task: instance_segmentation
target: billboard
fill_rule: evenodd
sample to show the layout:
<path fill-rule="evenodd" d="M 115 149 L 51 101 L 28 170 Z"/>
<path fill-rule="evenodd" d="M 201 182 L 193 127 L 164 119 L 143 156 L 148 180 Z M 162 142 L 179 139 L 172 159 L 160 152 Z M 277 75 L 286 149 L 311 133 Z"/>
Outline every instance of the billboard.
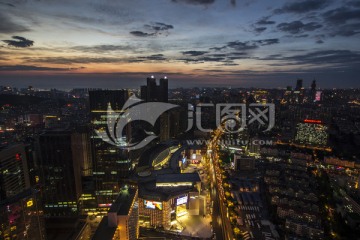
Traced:
<path fill-rule="evenodd" d="M 144 201 L 145 208 L 151 209 L 155 209 L 162 210 L 162 203 L 160 202 L 145 200 Z"/>
<path fill-rule="evenodd" d="M 177 200 L 176 206 L 177 205 L 186 204 L 188 199 L 188 197 L 186 196 L 182 197 L 179 197 Z"/>
<path fill-rule="evenodd" d="M 316 91 L 315 97 L 315 101 L 321 101 L 321 99 L 322 91 Z"/>

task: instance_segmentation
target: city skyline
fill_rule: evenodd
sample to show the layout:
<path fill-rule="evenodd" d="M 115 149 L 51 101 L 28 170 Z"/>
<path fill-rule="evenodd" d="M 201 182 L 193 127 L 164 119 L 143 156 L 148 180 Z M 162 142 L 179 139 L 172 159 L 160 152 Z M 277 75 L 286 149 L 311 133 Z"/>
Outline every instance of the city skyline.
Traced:
<path fill-rule="evenodd" d="M 87 0 L 82 0 L 75 3 L 70 1 L 0 1 L 0 77 L 2 84 L 17 87 L 25 87 L 29 85 L 40 88 L 52 88 L 69 89 L 78 87 L 127 88 L 137 87 L 143 82 L 144 76 L 154 75 L 158 78 L 168 75 L 170 88 L 203 86 L 246 87 L 256 87 L 271 88 L 293 86 L 297 78 L 304 78 L 304 87 L 309 88 L 312 80 L 316 79 L 319 88 L 347 88 L 360 86 L 357 76 L 359 76 L 360 56 L 358 42 L 360 23 L 360 4 L 356 1 L 303 0 L 299 1 L 254 1 L 176 0 L 140 1 L 102 2 Z"/>

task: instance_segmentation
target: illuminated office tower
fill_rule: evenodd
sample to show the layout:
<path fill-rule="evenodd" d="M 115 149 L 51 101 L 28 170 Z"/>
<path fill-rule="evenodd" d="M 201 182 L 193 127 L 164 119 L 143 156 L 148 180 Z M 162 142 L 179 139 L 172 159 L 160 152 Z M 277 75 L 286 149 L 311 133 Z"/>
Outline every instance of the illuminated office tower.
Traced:
<path fill-rule="evenodd" d="M 91 146 L 90 137 L 90 133 L 89 129 L 85 128 L 77 128 L 76 132 L 72 133 L 72 151 L 76 153 L 73 160 L 79 163 L 81 173 L 82 191 L 79 203 L 79 208 L 82 215 L 86 215 L 90 212 L 96 211 L 97 205 L 95 194 L 95 189 L 94 182 L 92 177 L 93 167 Z"/>
<path fill-rule="evenodd" d="M 308 145 L 313 146 L 326 146 L 328 141 L 328 127 L 322 123 L 323 122 L 319 120 L 305 119 L 305 120 L 297 125 L 297 130 L 295 138 L 295 141 L 300 144 Z"/>
<path fill-rule="evenodd" d="M 98 207 L 103 208 L 103 213 L 107 211 L 110 204 L 115 200 L 119 193 L 119 187 L 123 179 L 126 179 L 130 175 L 132 168 L 131 162 L 128 156 L 127 150 L 121 148 L 110 144 L 106 142 L 95 133 L 95 129 L 99 131 L 105 131 L 109 132 L 107 121 L 116 121 L 116 119 L 108 119 L 107 112 L 108 106 L 110 105 L 114 111 L 120 115 L 122 111 L 122 108 L 129 96 L 128 91 L 126 90 L 93 90 L 89 92 L 91 126 L 92 124 L 91 139 L 93 166 L 93 179 L 95 183 L 96 196 L 98 204 Z M 123 135 L 123 144 L 125 145 L 127 140 L 130 140 L 130 126 L 127 126 Z"/>
<path fill-rule="evenodd" d="M 78 217 L 78 200 L 81 194 L 81 174 L 79 162 L 75 161 L 74 155 L 78 154 L 72 148 L 72 135 L 70 131 L 62 130 L 49 130 L 39 135 L 37 142 L 38 144 L 40 178 L 43 194 L 42 199 L 44 206 L 44 215 L 47 217 Z"/>
<path fill-rule="evenodd" d="M 72 150 L 77 153 L 74 157 L 76 162 L 80 162 L 81 176 L 84 177 L 88 177 L 92 175 L 92 159 L 90 141 L 90 137 L 87 129 L 78 129 L 76 132 L 72 133 Z"/>
<path fill-rule="evenodd" d="M 36 190 L 28 189 L 7 199 L 3 201 L 0 201 L 0 239 L 12 240 L 23 239 L 31 239 L 42 240 L 46 239 L 45 236 L 44 221 L 42 217 L 41 211 L 40 192 Z"/>
<path fill-rule="evenodd" d="M 27 160 L 25 150 L 25 146 L 21 144 L 17 144 L 5 148 L 0 151 L 0 202 L 8 198 L 20 193 L 26 189 L 30 187 L 30 183 L 28 171 Z"/>

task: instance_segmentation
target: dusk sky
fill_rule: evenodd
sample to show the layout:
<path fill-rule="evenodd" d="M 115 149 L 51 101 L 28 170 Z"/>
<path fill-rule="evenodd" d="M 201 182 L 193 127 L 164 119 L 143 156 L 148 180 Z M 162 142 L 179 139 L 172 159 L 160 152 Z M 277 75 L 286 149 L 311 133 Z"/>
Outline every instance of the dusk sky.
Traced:
<path fill-rule="evenodd" d="M 0 85 L 8 85 L 16 87 L 62 88 L 67 89 L 79 87 L 124 88 L 139 87 L 150 74 L 157 77 L 168 76 L 170 87 L 217 86 L 248 87 L 263 87 L 270 88 L 294 86 L 297 78 L 303 78 L 305 87 L 310 87 L 311 80 L 316 79 L 319 88 L 360 87 L 360 0 L 298 0 L 294 1 L 264 0 L 75 0 L 0 0 Z"/>

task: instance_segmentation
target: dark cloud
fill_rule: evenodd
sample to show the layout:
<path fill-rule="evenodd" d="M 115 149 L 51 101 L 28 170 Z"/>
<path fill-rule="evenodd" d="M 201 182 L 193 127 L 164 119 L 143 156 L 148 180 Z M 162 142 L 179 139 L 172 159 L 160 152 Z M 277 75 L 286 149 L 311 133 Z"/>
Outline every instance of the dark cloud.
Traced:
<path fill-rule="evenodd" d="M 164 56 L 163 54 L 157 54 L 153 55 L 140 57 L 138 57 L 138 59 L 143 60 L 159 61 L 162 61 L 167 60 Z"/>
<path fill-rule="evenodd" d="M 265 39 L 261 40 L 257 40 L 241 42 L 239 41 L 228 42 L 227 45 L 227 47 L 240 51 L 243 51 L 255 49 L 259 47 L 259 46 L 263 46 L 275 44 L 279 43 L 279 39 Z"/>
<path fill-rule="evenodd" d="M 277 27 L 279 30 L 293 34 L 297 34 L 302 33 L 308 31 L 313 31 L 317 29 L 322 27 L 322 25 L 318 23 L 314 22 L 312 22 L 304 24 L 303 22 L 299 21 L 292 21 L 294 22 L 286 23 L 282 23 L 277 25 Z"/>
<path fill-rule="evenodd" d="M 33 46 L 34 42 L 34 41 L 27 39 L 23 37 L 17 36 L 15 36 L 11 37 L 15 40 L 3 40 L 3 42 L 7 43 L 8 46 L 11 46 L 20 48 L 24 48 Z"/>
<path fill-rule="evenodd" d="M 328 5 L 330 1 L 331 0 L 305 0 L 301 1 L 298 1 L 287 3 L 281 8 L 275 10 L 275 13 L 279 14 L 284 13 L 304 13 L 312 11 L 321 9 Z"/>
<path fill-rule="evenodd" d="M 268 28 L 264 27 L 258 27 L 254 28 L 254 30 L 256 33 L 260 33 L 266 30 Z"/>
<path fill-rule="evenodd" d="M 144 29 L 145 27 L 146 31 L 133 31 L 129 33 L 131 34 L 138 37 L 148 37 L 152 36 L 161 35 L 164 33 L 167 35 L 168 34 L 168 30 L 174 29 L 174 26 L 172 25 L 159 22 L 154 22 L 156 23 L 146 24 L 144 25 Z"/>
<path fill-rule="evenodd" d="M 255 40 L 254 42 L 262 46 L 268 45 L 277 44 L 279 43 L 279 39 L 265 39 L 261 40 Z"/>
<path fill-rule="evenodd" d="M 15 5 L 7 2 L 0 2 L 0 5 L 4 5 L 10 7 L 15 7 Z"/>
<path fill-rule="evenodd" d="M 340 24 L 345 23 L 351 20 L 360 20 L 360 9 L 353 9 L 345 7 L 341 7 L 336 9 L 330 10 L 324 13 L 323 16 L 326 21 L 333 24 Z"/>
<path fill-rule="evenodd" d="M 30 62 L 38 63 L 42 63 L 63 64 L 69 65 L 73 64 L 77 64 L 96 63 L 116 63 L 125 62 L 125 59 L 121 58 L 103 57 L 96 58 L 92 57 L 68 57 L 70 58 L 64 57 L 45 57 L 43 58 L 23 58 L 23 60 Z"/>
<path fill-rule="evenodd" d="M 319 44 L 323 44 L 324 42 L 324 41 L 320 39 L 321 40 L 317 40 L 316 43 Z"/>
<path fill-rule="evenodd" d="M 209 5 L 214 3 L 216 1 L 214 0 L 173 0 L 171 1 L 176 3 L 179 2 L 195 5 Z M 230 4 L 234 7 L 236 7 L 236 0 L 230 0 Z"/>
<path fill-rule="evenodd" d="M 241 59 L 245 58 L 244 55 L 247 55 L 247 51 L 253 50 L 258 48 L 262 46 L 265 46 L 279 43 L 279 39 L 275 38 L 271 39 L 266 39 L 247 41 L 233 41 L 229 42 L 225 45 L 220 47 L 213 47 L 208 49 L 216 52 L 220 51 L 224 52 L 229 56 L 232 55 L 234 56 L 231 58 L 229 57 L 230 61 L 231 59 Z M 235 56 L 242 56 L 240 57 L 233 57 Z M 231 51 L 228 53 L 225 52 Z"/>
<path fill-rule="evenodd" d="M 285 35 L 285 37 L 290 38 L 305 38 L 309 37 L 309 34 L 301 34 L 299 35 Z"/>
<path fill-rule="evenodd" d="M 238 56 L 244 56 L 248 54 L 245 52 L 232 52 L 228 54 L 231 54 L 229 55 Z"/>
<path fill-rule="evenodd" d="M 35 66 L 25 65 L 11 65 L 1 66 L 0 64 L 0 71 L 66 71 L 82 69 L 85 67 L 75 68 L 62 68 L 44 67 Z"/>
<path fill-rule="evenodd" d="M 185 51 L 181 53 L 184 55 L 197 56 L 203 55 L 209 52 L 203 51 Z"/>
<path fill-rule="evenodd" d="M 360 33 L 360 23 L 351 23 L 353 24 L 348 24 L 342 25 L 342 26 L 338 28 L 334 28 L 332 32 L 329 34 L 332 36 L 344 36 L 346 37 L 353 36 Z"/>
<path fill-rule="evenodd" d="M 274 21 L 269 20 L 270 17 L 265 17 L 261 19 L 256 22 L 255 24 L 260 25 L 271 25 L 277 23 Z"/>
<path fill-rule="evenodd" d="M 206 56 L 200 56 L 202 57 L 188 58 L 181 58 L 177 60 L 180 61 L 187 63 L 196 63 L 213 62 L 218 62 L 229 61 L 224 57 Z"/>
<path fill-rule="evenodd" d="M 360 33 L 360 9 L 353 8 L 347 7 L 342 7 L 333 9 L 326 12 L 322 15 L 327 25 L 330 32 L 329 36 L 339 36 L 348 37 L 356 35 Z M 347 5 L 354 5 L 356 4 L 352 1 Z"/>
<path fill-rule="evenodd" d="M 249 58 L 246 52 L 237 52 L 239 51 L 234 52 L 220 53 L 216 53 L 197 51 L 189 51 L 185 52 L 181 52 L 185 55 L 190 56 L 187 58 L 181 58 L 176 60 L 181 61 L 187 63 L 198 63 L 213 62 L 224 63 L 220 66 L 230 66 L 239 65 L 235 63 L 234 64 L 234 60 L 244 59 Z"/>
<path fill-rule="evenodd" d="M 172 0 L 172 2 L 181 2 L 189 4 L 200 5 L 207 5 L 211 4 L 215 2 L 215 0 Z"/>
<path fill-rule="evenodd" d="M 140 31 L 132 31 L 129 33 L 137 37 L 149 37 L 154 36 L 157 34 L 155 33 L 148 33 Z"/>
<path fill-rule="evenodd" d="M 267 17 L 264 17 L 259 20 L 253 24 L 252 25 L 252 30 L 255 34 L 259 34 L 267 30 L 267 27 L 265 26 L 275 24 L 275 21 L 271 21 L 269 20 L 270 16 Z"/>
<path fill-rule="evenodd" d="M 120 57 L 66 57 L 55 57 L 33 58 L 23 58 L 24 62 L 44 63 L 59 64 L 64 65 L 79 64 L 102 63 L 133 63 L 140 62 L 159 61 L 163 61 L 167 60 L 163 54 L 156 54 L 154 55 L 147 56 L 131 57 L 126 58 Z"/>
<path fill-rule="evenodd" d="M 223 57 L 217 57 L 203 56 L 205 57 L 201 57 L 197 59 L 198 61 L 205 62 L 220 62 L 226 59 Z"/>
<path fill-rule="evenodd" d="M 283 61 L 290 65 L 309 65 L 318 66 L 331 65 L 341 67 L 345 67 L 349 68 L 357 66 L 358 68 L 360 65 L 360 53 L 355 51 L 345 50 L 323 50 L 319 51 L 316 51 L 303 54 L 286 57 L 281 55 L 277 56 L 274 56 L 261 59 L 262 60 L 278 60 Z M 278 66 L 283 66 L 283 63 L 279 63 Z"/>
<path fill-rule="evenodd" d="M 213 47 L 209 48 L 209 50 L 220 51 L 225 49 L 226 47 L 227 46 L 224 46 L 220 47 Z"/>
<path fill-rule="evenodd" d="M 356 0 L 352 0 L 354 1 L 350 1 L 346 4 L 353 7 L 355 7 L 360 8 L 360 1 Z"/>
<path fill-rule="evenodd" d="M 233 42 L 228 42 L 226 46 L 233 49 L 240 51 L 244 51 L 258 48 L 258 45 L 251 41 L 242 42 L 238 41 L 231 41 Z"/>
<path fill-rule="evenodd" d="M 229 62 L 227 62 L 221 65 L 222 66 L 237 66 L 240 64 Z"/>
<path fill-rule="evenodd" d="M 208 56 L 217 57 L 226 57 L 229 55 L 227 54 L 211 54 Z"/>
<path fill-rule="evenodd" d="M 293 60 L 299 63 L 308 64 L 327 64 L 331 63 L 335 64 L 339 64 L 343 65 L 355 63 L 359 64 L 360 62 L 360 53 L 358 52 L 347 50 L 323 50 L 321 51 L 317 51 L 302 55 L 299 55 L 288 58 Z"/>
<path fill-rule="evenodd" d="M 29 31 L 30 29 L 22 25 L 15 22 L 7 15 L 4 12 L 0 11 L 0 33 L 15 33 Z"/>
<path fill-rule="evenodd" d="M 92 46 L 77 46 L 70 48 L 77 51 L 96 53 L 114 52 L 119 51 L 128 51 L 130 50 L 135 51 L 137 50 L 133 47 L 135 46 L 125 45 L 96 45 Z"/>
<path fill-rule="evenodd" d="M 200 63 L 200 61 L 196 58 L 181 58 L 176 60 L 178 60 L 178 61 L 186 63 Z"/>
<path fill-rule="evenodd" d="M 146 24 L 145 27 L 156 32 L 160 31 L 164 31 L 172 29 L 174 29 L 174 26 L 172 25 L 167 24 L 158 22 L 156 22 L 152 24 Z"/>
<path fill-rule="evenodd" d="M 245 55 L 243 56 L 230 56 L 226 59 L 233 60 L 248 59 L 249 57 Z"/>

